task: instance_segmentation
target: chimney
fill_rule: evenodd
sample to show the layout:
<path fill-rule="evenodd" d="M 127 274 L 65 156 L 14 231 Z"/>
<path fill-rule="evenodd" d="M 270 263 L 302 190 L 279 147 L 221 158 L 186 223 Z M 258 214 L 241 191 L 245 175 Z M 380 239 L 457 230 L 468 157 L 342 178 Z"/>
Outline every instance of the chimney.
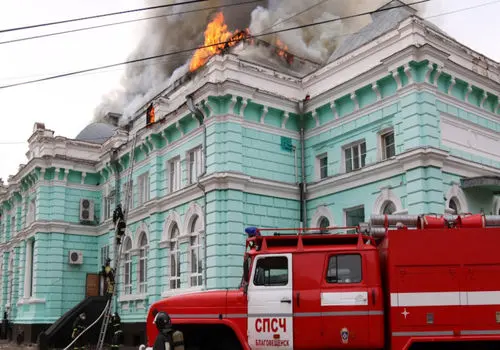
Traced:
<path fill-rule="evenodd" d="M 118 113 L 110 112 L 109 112 L 105 114 L 104 118 L 103 118 L 105 122 L 112 125 L 116 127 L 118 126 L 119 119 L 120 119 L 122 115 Z"/>

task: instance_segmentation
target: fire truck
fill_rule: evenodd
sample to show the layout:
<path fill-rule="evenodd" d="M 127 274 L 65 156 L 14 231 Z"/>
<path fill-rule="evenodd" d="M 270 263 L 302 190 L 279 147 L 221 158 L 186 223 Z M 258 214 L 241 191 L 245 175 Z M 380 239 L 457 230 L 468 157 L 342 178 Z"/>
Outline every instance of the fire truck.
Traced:
<path fill-rule="evenodd" d="M 353 228 L 261 229 L 254 227 L 247 228 L 246 248 L 243 261 L 243 277 L 239 288 L 196 292 L 169 297 L 151 304 L 147 318 L 147 346 L 152 347 L 158 333 L 152 320 L 156 311 L 165 311 L 170 315 L 174 328 L 183 331 L 187 349 L 482 349 L 500 349 L 500 216 L 487 216 L 479 214 L 449 216 L 431 215 L 374 215 L 369 221 Z"/>

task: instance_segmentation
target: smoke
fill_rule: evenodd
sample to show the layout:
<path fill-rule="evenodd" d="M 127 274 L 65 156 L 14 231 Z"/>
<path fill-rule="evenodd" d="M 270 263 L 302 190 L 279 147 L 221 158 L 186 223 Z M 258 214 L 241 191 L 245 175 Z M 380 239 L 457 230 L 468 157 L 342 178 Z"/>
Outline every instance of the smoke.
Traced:
<path fill-rule="evenodd" d="M 244 0 L 210 0 L 194 6 L 177 6 L 169 9 L 173 16 L 151 21 L 142 40 L 128 59 L 133 59 L 151 56 L 198 46 L 203 43 L 205 28 L 216 12 L 223 11 L 229 30 L 249 28 L 251 34 L 255 35 L 297 26 L 343 17 L 374 10 L 388 3 L 390 0 L 317 0 L 313 1 L 295 0 L 269 0 L 251 4 L 234 6 L 185 14 L 175 14 L 183 11 L 238 3 Z M 121 81 L 121 88 L 104 95 L 101 103 L 95 110 L 95 120 L 100 121 L 107 112 L 115 112 L 124 114 L 121 123 L 126 123 L 137 109 L 178 78 L 188 72 L 189 62 L 193 52 L 168 57 L 158 62 L 149 61 L 128 66 Z M 355 32 L 371 22 L 371 17 L 366 15 L 315 26 L 270 35 L 259 38 L 273 45 L 279 40 L 287 46 L 287 51 L 299 57 L 321 64 L 325 63 L 339 44 L 350 34 Z M 245 46 L 245 48 L 237 47 L 233 50 L 242 57 L 275 66 L 280 63 L 269 48 Z"/>

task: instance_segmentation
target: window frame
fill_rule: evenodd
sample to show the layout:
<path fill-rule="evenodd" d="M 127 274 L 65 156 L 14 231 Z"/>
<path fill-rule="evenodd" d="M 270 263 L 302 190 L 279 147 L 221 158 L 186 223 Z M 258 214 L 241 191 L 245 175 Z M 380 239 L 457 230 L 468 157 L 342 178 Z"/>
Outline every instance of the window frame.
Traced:
<path fill-rule="evenodd" d="M 132 293 L 132 240 L 128 236 L 124 243 L 123 263 L 122 267 L 123 267 L 123 294 L 126 295 L 131 295 Z M 127 272 L 127 265 L 128 267 L 128 275 Z"/>
<path fill-rule="evenodd" d="M 198 215 L 194 215 L 190 222 L 189 231 L 190 238 L 189 243 L 189 283 L 191 287 L 198 287 L 203 285 L 203 262 L 201 258 L 203 253 L 202 249 L 203 249 L 201 240 L 203 232 L 203 228 L 201 226 L 201 219 Z M 196 262 L 193 262 L 193 251 L 196 255 Z M 194 225 L 199 223 L 198 230 Z"/>
<path fill-rule="evenodd" d="M 149 201 L 150 199 L 150 182 L 149 171 L 146 171 L 137 177 L 138 197 L 137 205 L 140 206 Z"/>
<path fill-rule="evenodd" d="M 290 256 L 286 255 L 263 255 L 257 256 L 254 262 L 252 267 L 253 269 L 253 273 L 251 277 L 251 283 L 253 287 L 266 289 L 271 288 L 283 288 L 289 286 L 292 280 L 292 276 L 290 274 L 291 271 Z M 258 269 L 259 267 L 259 263 L 267 259 L 286 259 L 286 264 L 287 278 L 286 283 L 282 284 L 256 284 L 257 274 Z"/>
<path fill-rule="evenodd" d="M 173 193 L 180 190 L 182 187 L 182 180 L 181 161 L 180 156 L 171 157 L 167 162 L 166 170 L 167 174 L 167 193 Z"/>
<path fill-rule="evenodd" d="M 316 176 L 319 181 L 324 179 L 328 177 L 328 155 L 326 152 L 316 156 Z M 323 161 L 326 160 L 326 164 L 322 165 L 322 161 Z M 324 173 L 323 175 L 323 171 L 324 169 Z"/>
<path fill-rule="evenodd" d="M 178 223 L 174 222 L 170 228 L 169 237 L 169 268 L 168 272 L 169 280 L 169 290 L 177 290 L 181 288 L 181 276 L 180 261 L 181 255 L 179 241 L 180 233 L 180 229 Z M 175 274 L 172 274 L 172 259 L 174 259 L 175 265 Z M 177 228 L 177 234 L 173 236 L 174 228 Z"/>
<path fill-rule="evenodd" d="M 382 160 L 386 160 L 395 157 L 396 153 L 395 133 L 394 132 L 393 128 L 391 128 L 384 131 L 384 132 L 380 134 L 381 150 Z M 393 143 L 388 145 L 387 142 L 387 137 L 389 136 L 392 135 L 393 139 Z M 389 146 L 392 146 L 393 151 L 393 155 L 389 156 L 388 155 L 387 151 Z"/>
<path fill-rule="evenodd" d="M 189 185 L 196 183 L 198 179 L 203 172 L 204 159 L 203 158 L 202 146 L 200 145 L 191 149 L 186 152 L 187 168 L 187 181 Z M 195 172 L 193 173 L 193 168 Z"/>
<path fill-rule="evenodd" d="M 147 236 L 145 232 L 141 232 L 139 243 L 139 257 L 137 273 L 138 273 L 137 279 L 138 287 L 138 291 L 141 295 L 147 293 L 148 287 L 147 289 L 148 279 L 148 259 L 149 247 L 148 243 L 149 243 Z M 145 243 L 142 242 L 145 238 Z"/>
<path fill-rule="evenodd" d="M 342 146 L 342 156 L 344 171 L 345 173 L 349 173 L 360 170 L 366 166 L 367 147 L 366 140 L 362 139 Z M 359 167 L 354 169 L 354 159 L 355 159 L 353 150 L 356 149 L 358 154 L 359 162 Z M 346 154 L 347 150 L 350 150 L 351 153 L 350 158 L 351 168 L 349 171 L 347 166 L 348 158 Z M 364 146 L 364 155 L 361 150 L 363 144 Z"/>
<path fill-rule="evenodd" d="M 350 227 L 350 225 L 348 225 L 348 213 L 356 210 L 363 209 L 364 213 L 365 212 L 365 208 L 364 205 L 359 205 L 357 206 L 346 208 L 343 209 L 344 215 L 344 225 Z M 365 222 L 366 220 L 366 215 L 362 216 L 364 217 L 363 221 L 360 222 Z"/>
<path fill-rule="evenodd" d="M 326 261 L 326 265 L 325 274 L 323 280 L 327 285 L 339 285 L 344 286 L 355 285 L 355 284 L 359 285 L 364 283 L 364 279 L 363 266 L 364 260 L 362 254 L 355 252 L 343 252 L 341 253 L 333 253 L 328 255 Z M 351 282 L 339 282 L 338 273 L 339 269 L 338 256 L 344 257 L 351 256 L 355 256 L 359 257 L 359 281 Z M 328 277 L 330 269 L 330 262 L 332 258 L 336 259 L 335 267 L 336 273 L 336 281 L 329 281 Z"/>

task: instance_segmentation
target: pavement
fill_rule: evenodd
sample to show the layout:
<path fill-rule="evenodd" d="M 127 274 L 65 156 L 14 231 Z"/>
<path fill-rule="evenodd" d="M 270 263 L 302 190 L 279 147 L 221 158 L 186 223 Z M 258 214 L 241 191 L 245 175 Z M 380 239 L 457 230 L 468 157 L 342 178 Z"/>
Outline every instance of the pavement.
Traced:
<path fill-rule="evenodd" d="M 10 342 L 10 343 L 4 340 L 0 340 L 0 349 L 4 350 L 37 350 L 38 348 L 37 344 L 24 344 L 18 345 L 14 342 Z M 137 350 L 139 346 L 135 347 L 123 346 L 118 350 Z M 95 350 L 95 346 L 93 347 L 88 347 L 87 350 Z"/>

